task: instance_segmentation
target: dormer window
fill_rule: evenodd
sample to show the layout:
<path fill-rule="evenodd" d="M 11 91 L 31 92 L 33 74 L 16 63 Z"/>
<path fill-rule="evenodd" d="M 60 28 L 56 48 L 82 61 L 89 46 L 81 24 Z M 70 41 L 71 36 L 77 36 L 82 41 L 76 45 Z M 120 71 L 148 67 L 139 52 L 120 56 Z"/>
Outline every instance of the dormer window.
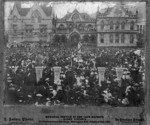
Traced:
<path fill-rule="evenodd" d="M 17 20 L 17 16 L 13 16 L 13 21 L 16 22 Z"/>
<path fill-rule="evenodd" d="M 36 10 L 32 13 L 31 20 L 33 23 L 40 23 L 41 21 L 41 15 L 39 11 L 37 10 Z"/>

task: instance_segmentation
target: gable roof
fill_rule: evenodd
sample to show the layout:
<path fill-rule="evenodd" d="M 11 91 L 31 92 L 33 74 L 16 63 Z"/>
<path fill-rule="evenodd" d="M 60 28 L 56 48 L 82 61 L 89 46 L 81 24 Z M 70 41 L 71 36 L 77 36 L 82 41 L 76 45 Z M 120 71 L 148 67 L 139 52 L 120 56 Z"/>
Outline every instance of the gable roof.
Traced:
<path fill-rule="evenodd" d="M 137 15 L 133 14 L 133 12 L 128 9 L 130 8 L 125 8 L 124 5 L 123 5 L 119 3 L 120 4 L 117 4 L 113 7 L 109 7 L 102 10 L 100 14 L 100 11 L 97 15 L 99 16 L 106 17 L 134 17 Z"/>
<path fill-rule="evenodd" d="M 32 8 L 22 8 L 21 6 L 21 2 L 17 2 L 13 5 L 16 6 L 17 9 L 19 14 L 21 15 L 19 16 L 26 16 L 30 10 Z"/>
<path fill-rule="evenodd" d="M 89 15 L 90 14 L 84 13 L 80 13 L 76 8 L 73 12 L 69 13 L 69 12 L 63 17 L 58 20 L 69 20 L 72 16 L 73 14 L 78 13 L 81 17 L 83 20 L 89 21 L 93 21 L 96 20 Z"/>
<path fill-rule="evenodd" d="M 41 7 L 44 12 L 47 16 L 51 16 L 52 12 L 52 10 L 53 10 L 51 6 L 46 6 L 46 4 L 42 5 L 41 6 Z"/>
<path fill-rule="evenodd" d="M 22 2 L 17 2 L 19 1 L 15 2 L 13 9 L 16 7 L 21 17 L 22 16 L 26 16 L 32 7 L 30 8 L 22 8 L 21 6 Z M 50 6 L 47 7 L 47 4 L 43 4 L 45 5 L 40 5 L 42 9 L 47 16 L 50 16 L 52 13 L 52 7 Z"/>

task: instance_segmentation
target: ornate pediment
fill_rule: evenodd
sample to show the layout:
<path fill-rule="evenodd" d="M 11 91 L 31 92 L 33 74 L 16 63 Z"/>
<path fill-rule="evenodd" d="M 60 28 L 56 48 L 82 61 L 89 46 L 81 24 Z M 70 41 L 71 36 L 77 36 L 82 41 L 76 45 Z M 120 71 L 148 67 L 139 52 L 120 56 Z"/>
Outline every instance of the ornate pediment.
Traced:
<path fill-rule="evenodd" d="M 80 17 L 78 13 L 76 13 L 72 15 L 72 21 L 74 22 L 81 21 Z"/>
<path fill-rule="evenodd" d="M 114 16 L 116 17 L 120 17 L 121 15 L 121 17 L 126 15 L 125 14 L 121 9 L 122 8 L 116 8 L 114 12 Z"/>
<path fill-rule="evenodd" d="M 129 17 L 129 15 L 128 15 L 126 10 L 121 6 L 114 6 L 116 7 L 112 8 L 110 12 L 108 10 L 108 14 L 106 9 L 106 16 L 109 17 Z"/>
<path fill-rule="evenodd" d="M 58 20 L 62 20 L 74 22 L 87 21 L 93 22 L 96 21 L 92 18 L 86 13 L 81 13 L 76 9 L 71 13 L 68 12 L 63 18 L 62 18 Z"/>
<path fill-rule="evenodd" d="M 125 9 L 124 5 L 120 4 L 119 4 L 115 5 L 115 6 L 110 8 L 109 6 L 106 10 L 105 8 L 105 11 L 102 13 L 98 14 L 98 16 L 105 17 L 135 17 L 135 15 L 130 11 L 126 8 Z"/>

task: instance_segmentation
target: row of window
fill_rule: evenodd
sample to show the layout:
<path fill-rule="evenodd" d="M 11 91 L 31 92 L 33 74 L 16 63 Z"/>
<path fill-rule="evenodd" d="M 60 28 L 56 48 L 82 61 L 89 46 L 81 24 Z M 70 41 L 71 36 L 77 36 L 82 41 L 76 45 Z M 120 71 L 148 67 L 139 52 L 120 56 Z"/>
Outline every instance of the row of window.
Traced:
<path fill-rule="evenodd" d="M 109 37 L 110 43 L 113 43 L 115 40 L 115 43 L 119 43 L 120 39 L 119 34 L 116 34 L 114 39 L 114 35 L 112 34 L 111 33 Z M 130 42 L 130 43 L 134 43 L 134 36 L 132 33 L 129 38 Z M 101 43 L 105 43 L 105 39 L 104 35 L 101 35 L 100 37 L 100 41 Z M 121 37 L 121 43 L 125 43 L 125 34 L 122 34 Z"/>
<path fill-rule="evenodd" d="M 34 29 L 33 26 L 34 25 L 25 25 L 25 32 L 28 33 L 32 33 Z M 46 33 L 47 31 L 47 25 L 43 24 L 44 25 L 39 25 L 39 29 L 36 30 L 40 30 L 40 33 Z M 14 32 L 17 32 L 17 24 L 13 24 L 13 26 L 12 27 Z"/>
<path fill-rule="evenodd" d="M 125 22 L 120 23 L 118 22 L 114 25 L 115 24 L 111 21 L 109 25 L 110 27 L 110 29 L 114 30 L 113 29 L 117 30 L 120 29 L 124 30 L 125 28 Z M 130 30 L 134 30 L 134 24 L 135 26 L 134 22 L 131 22 L 130 25 Z M 102 20 L 100 25 L 102 30 L 103 30 L 105 26 L 104 21 L 103 22 Z"/>
<path fill-rule="evenodd" d="M 70 29 L 76 28 L 80 30 L 81 32 L 82 30 L 93 31 L 94 30 L 95 31 L 96 30 L 95 26 L 91 25 L 93 24 L 89 24 L 86 26 L 83 24 L 70 24 L 66 27 L 64 24 L 60 24 L 58 28 L 56 29 L 61 30 L 66 30 L 67 28 Z"/>
<path fill-rule="evenodd" d="M 31 21 L 34 23 L 40 23 L 42 18 L 40 12 L 37 10 L 36 10 L 32 13 L 31 17 Z M 17 20 L 17 16 L 15 14 L 13 17 L 13 21 L 16 22 Z"/>
<path fill-rule="evenodd" d="M 145 31 L 145 25 L 137 25 L 137 30 L 140 31 L 138 32 L 143 34 Z"/>

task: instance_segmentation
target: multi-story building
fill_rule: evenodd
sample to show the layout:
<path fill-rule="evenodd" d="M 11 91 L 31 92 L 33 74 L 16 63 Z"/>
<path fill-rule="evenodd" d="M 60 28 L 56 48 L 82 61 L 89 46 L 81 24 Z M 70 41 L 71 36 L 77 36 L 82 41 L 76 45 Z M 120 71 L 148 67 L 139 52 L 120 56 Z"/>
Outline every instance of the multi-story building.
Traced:
<path fill-rule="evenodd" d="M 8 18 L 9 26 L 9 34 L 8 36 L 9 42 L 13 42 L 30 41 L 50 41 L 52 34 L 52 26 L 53 10 L 51 6 L 47 7 L 46 5 L 40 5 L 37 3 L 32 6 L 33 7 L 27 8 L 23 8 L 21 2 L 16 2 Z"/>
<path fill-rule="evenodd" d="M 95 45 L 97 41 L 96 38 L 97 33 L 96 30 L 96 19 L 91 18 L 87 13 L 81 13 L 76 9 L 71 13 L 67 13 L 64 17 L 60 19 L 56 19 L 56 25 L 54 36 L 54 42 L 67 42 L 72 44 L 76 44 L 80 41 L 84 42 L 85 43 L 95 43 Z"/>
<path fill-rule="evenodd" d="M 134 13 L 123 7 L 125 6 L 121 4 L 117 4 L 117 5 L 111 8 L 107 8 L 105 12 L 103 13 L 98 12 L 97 15 L 97 45 L 100 46 L 136 46 L 137 40 L 137 33 L 138 33 L 137 29 L 137 25 L 136 25 L 138 18 L 138 13 L 137 11 Z"/>
<path fill-rule="evenodd" d="M 130 11 L 121 4 L 117 4 L 113 7 L 109 7 L 102 11 L 100 11 L 98 6 L 95 18 L 86 13 L 81 13 L 76 9 L 70 13 L 69 12 L 62 18 L 56 18 L 53 11 L 52 7 L 47 7 L 43 5 L 35 4 L 30 8 L 21 8 L 21 4 L 17 2 L 14 7 L 9 17 L 9 41 L 48 41 L 61 44 L 62 43 L 72 44 L 77 45 L 80 40 L 85 44 L 94 44 L 98 46 L 98 47 L 103 46 L 137 46 L 137 37 L 138 31 L 137 27 L 138 19 L 138 11 L 134 12 L 134 13 Z"/>
<path fill-rule="evenodd" d="M 138 12 L 134 13 L 134 14 L 130 11 L 127 9 L 125 9 L 123 5 L 119 4 L 117 4 L 117 5 L 111 8 L 107 8 L 103 13 L 100 12 L 98 7 L 98 9 L 95 18 L 89 17 L 91 16 L 86 13 L 81 13 L 76 10 L 76 9 L 71 13 L 67 13 L 63 18 L 59 19 L 56 20 L 56 31 L 54 37 L 54 41 L 57 42 L 61 42 L 66 41 L 76 43 L 78 43 L 80 39 L 82 41 L 85 43 L 96 43 L 98 47 L 99 46 L 136 46 L 137 38 L 137 33 L 138 33 L 136 24 L 138 19 Z"/>

